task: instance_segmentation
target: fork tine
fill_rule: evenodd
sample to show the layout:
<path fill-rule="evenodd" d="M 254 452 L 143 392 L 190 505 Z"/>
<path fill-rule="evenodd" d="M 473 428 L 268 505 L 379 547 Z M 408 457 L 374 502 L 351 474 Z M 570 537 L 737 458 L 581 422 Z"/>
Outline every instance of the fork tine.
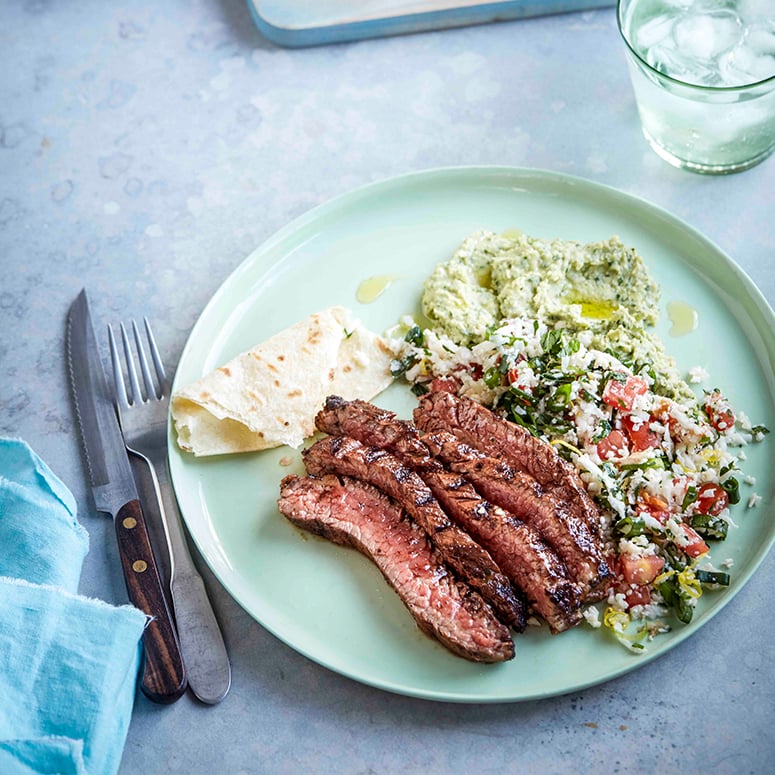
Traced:
<path fill-rule="evenodd" d="M 157 347 L 151 327 L 147 317 L 144 317 L 144 326 L 150 349 L 152 358 L 160 386 L 161 398 L 167 393 L 168 389 L 167 377 L 159 351 Z"/>
<path fill-rule="evenodd" d="M 121 408 L 129 408 L 129 402 L 123 376 L 120 357 L 112 326 L 108 324 L 108 333 L 110 352 L 113 371 L 114 387 L 116 398 Z"/>
<path fill-rule="evenodd" d="M 134 319 L 131 323 L 135 341 L 138 358 L 145 385 L 145 394 L 147 400 L 157 399 L 159 396 L 151 373 L 143 344 L 138 327 Z"/>
<path fill-rule="evenodd" d="M 143 403 L 143 397 L 139 383 L 136 368 L 135 370 L 134 362 L 129 340 L 125 326 L 122 322 L 120 326 L 129 382 L 132 395 L 132 404 L 139 404 Z"/>

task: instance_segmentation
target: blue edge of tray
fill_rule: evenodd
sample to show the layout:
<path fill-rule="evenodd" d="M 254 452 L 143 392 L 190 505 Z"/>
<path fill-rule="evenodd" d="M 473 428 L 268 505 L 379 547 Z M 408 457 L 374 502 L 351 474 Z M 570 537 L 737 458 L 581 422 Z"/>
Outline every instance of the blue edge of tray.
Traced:
<path fill-rule="evenodd" d="M 265 38 L 281 46 L 300 47 L 427 31 L 444 28 L 513 20 L 535 16 L 615 6 L 615 0 L 499 0 L 481 5 L 467 5 L 464 1 L 439 10 L 400 15 L 377 17 L 359 20 L 355 14 L 345 22 L 332 18 L 330 23 L 310 22 L 305 19 L 305 10 L 310 3 L 275 0 L 247 0 L 250 11 L 259 30 Z M 362 8 L 368 3 L 354 2 L 355 6 Z M 283 8 L 277 11 L 278 1 Z"/>

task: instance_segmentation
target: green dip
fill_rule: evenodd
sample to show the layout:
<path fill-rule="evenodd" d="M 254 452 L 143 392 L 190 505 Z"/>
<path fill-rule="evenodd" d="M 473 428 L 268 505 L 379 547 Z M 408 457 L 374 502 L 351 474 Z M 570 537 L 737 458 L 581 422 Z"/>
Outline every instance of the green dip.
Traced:
<path fill-rule="evenodd" d="M 692 398 L 694 393 L 677 374 L 674 362 L 665 352 L 661 341 L 647 329 L 657 323 L 659 288 L 649 275 L 642 259 L 633 248 L 626 247 L 617 237 L 585 245 L 574 241 L 538 239 L 519 232 L 500 234 L 480 230 L 468 237 L 449 260 L 438 264 L 425 283 L 422 301 L 423 311 L 435 329 L 459 344 L 472 345 L 485 339 L 502 320 L 514 317 L 534 318 L 575 332 L 588 331 L 592 338 L 589 347 L 611 352 L 624 362 L 638 367 L 649 366 L 656 376 L 657 385 L 666 396 Z"/>

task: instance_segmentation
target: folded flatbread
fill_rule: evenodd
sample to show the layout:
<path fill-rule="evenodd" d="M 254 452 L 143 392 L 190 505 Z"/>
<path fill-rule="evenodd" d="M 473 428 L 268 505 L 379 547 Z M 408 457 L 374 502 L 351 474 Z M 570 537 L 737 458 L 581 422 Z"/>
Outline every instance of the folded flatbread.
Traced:
<path fill-rule="evenodd" d="M 204 456 L 261 450 L 284 445 L 297 448 L 315 431 L 314 418 L 329 394 L 368 400 L 391 384 L 390 364 L 391 356 L 383 339 L 360 325 L 344 307 L 332 307 L 311 315 L 179 390 L 172 397 L 171 409 L 179 447 L 198 456 Z"/>

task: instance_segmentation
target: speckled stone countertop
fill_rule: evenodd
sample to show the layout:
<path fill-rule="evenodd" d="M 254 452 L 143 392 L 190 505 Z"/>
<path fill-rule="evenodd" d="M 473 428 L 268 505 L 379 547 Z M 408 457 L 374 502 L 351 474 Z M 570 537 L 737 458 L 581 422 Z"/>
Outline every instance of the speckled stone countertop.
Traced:
<path fill-rule="evenodd" d="M 110 522 L 95 513 L 85 480 L 63 363 L 64 318 L 70 302 L 85 283 L 97 318 L 149 314 L 168 360 L 177 358 L 201 309 L 229 273 L 260 243 L 297 215 L 358 185 L 405 172 L 448 165 L 505 164 L 571 173 L 639 195 L 680 217 L 712 239 L 746 271 L 771 303 L 775 300 L 774 159 L 737 176 L 706 178 L 670 168 L 648 148 L 640 131 L 613 8 L 309 49 L 282 49 L 262 39 L 241 0 L 171 0 L 165 3 L 60 3 L 26 0 L 0 4 L 0 434 L 24 437 L 73 490 L 92 541 L 81 584 L 82 592 L 116 602 L 126 599 L 118 566 L 106 547 L 112 539 Z M 308 661 L 264 630 L 203 570 L 225 631 L 233 666 L 233 688 L 223 704 L 206 708 L 187 696 L 173 706 L 155 706 L 138 694 L 121 773 L 476 772 L 767 773 L 775 756 L 772 591 L 775 587 L 775 559 L 771 554 L 733 601 L 689 640 L 633 673 L 580 693 L 512 705 L 456 705 L 405 698 L 361 685 Z"/>

